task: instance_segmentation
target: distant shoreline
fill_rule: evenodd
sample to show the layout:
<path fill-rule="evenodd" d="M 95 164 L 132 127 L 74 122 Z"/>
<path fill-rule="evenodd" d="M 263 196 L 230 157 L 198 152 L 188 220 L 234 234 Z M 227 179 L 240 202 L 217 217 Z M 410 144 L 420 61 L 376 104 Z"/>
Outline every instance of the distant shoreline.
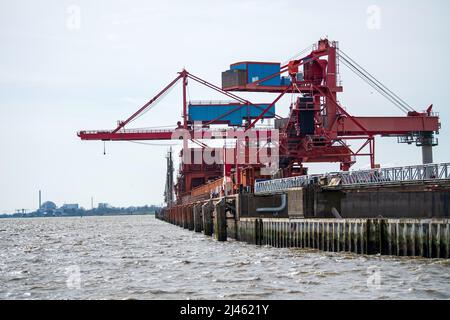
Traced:
<path fill-rule="evenodd" d="M 122 213 L 108 213 L 86 214 L 80 214 L 58 215 L 29 215 L 19 216 L 15 214 L 7 215 L 0 215 L 0 219 L 21 219 L 44 218 L 71 218 L 90 217 L 94 217 L 109 216 L 107 217 L 116 216 L 154 216 L 156 212 L 152 211 L 154 212 L 150 212 Z"/>

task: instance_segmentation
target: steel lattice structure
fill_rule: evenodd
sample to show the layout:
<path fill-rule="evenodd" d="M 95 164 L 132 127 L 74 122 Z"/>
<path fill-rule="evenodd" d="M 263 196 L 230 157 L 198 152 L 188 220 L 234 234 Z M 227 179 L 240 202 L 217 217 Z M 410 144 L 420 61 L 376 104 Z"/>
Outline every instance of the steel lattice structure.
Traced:
<path fill-rule="evenodd" d="M 226 131 L 213 128 L 215 124 L 221 123 L 235 113 L 250 107 L 252 112 L 258 110 L 259 116 L 250 116 L 240 125 L 244 131 L 254 130 L 258 133 L 256 126 L 261 120 L 268 117 L 275 119 L 275 129 L 279 130 L 279 163 L 283 177 L 305 176 L 307 172 L 302 164 L 312 162 L 338 162 L 342 171 L 348 171 L 355 162 L 357 156 L 368 156 L 372 170 L 376 168 L 375 155 L 375 136 L 397 137 L 399 142 L 414 143 L 423 148 L 424 162 L 432 162 L 431 147 L 437 144 L 434 134 L 438 133 L 440 127 L 439 116 L 432 111 L 432 105 L 422 112 L 417 112 L 339 49 L 337 42 L 321 39 L 306 56 L 290 61 L 284 65 L 280 65 L 279 71 L 259 79 L 244 79 L 246 83 L 241 83 L 219 87 L 184 70 L 178 73 L 177 77 L 155 96 L 124 121 L 119 121 L 117 127 L 111 130 L 79 131 L 78 136 L 83 140 L 120 141 L 170 140 L 174 131 L 183 130 L 189 133 L 194 133 L 194 124 L 191 118 L 187 96 L 188 80 L 198 83 L 222 94 L 236 103 L 236 107 L 229 109 L 221 115 L 203 121 L 201 130 L 206 134 L 216 131 L 223 136 Z M 348 67 L 406 114 L 400 116 L 372 117 L 360 117 L 351 115 L 338 101 L 338 94 L 344 91 L 338 79 L 340 62 Z M 174 127 L 169 130 L 129 130 L 128 125 L 149 109 L 181 80 L 182 86 L 182 120 L 173 119 Z M 197 167 L 183 167 L 178 177 L 177 192 L 178 197 L 187 196 L 192 189 L 215 178 L 231 174 L 231 170 L 222 164 L 208 167 L 202 164 Z M 260 170 L 262 163 L 245 165 L 233 165 L 233 180 L 235 193 L 243 186 L 253 187 L 256 179 L 272 177 L 261 175 Z M 259 105 L 239 96 L 234 92 L 255 92 L 276 93 L 277 97 L 263 108 Z M 289 106 L 289 114 L 287 118 L 283 118 L 273 112 L 275 104 L 285 95 L 297 95 L 296 101 Z M 282 74 L 286 75 L 287 82 L 274 85 L 272 79 L 279 79 Z M 349 146 L 348 141 L 361 141 L 360 147 L 354 150 Z M 305 177 L 293 178 L 294 184 L 303 184 Z M 341 176 L 349 181 L 354 178 L 354 174 L 350 173 Z M 207 146 L 201 142 L 202 136 L 195 142 L 202 148 Z M 184 153 L 190 152 L 185 141 Z M 200 107 L 209 103 L 197 103 Z M 397 177 L 394 172 L 389 177 Z"/>

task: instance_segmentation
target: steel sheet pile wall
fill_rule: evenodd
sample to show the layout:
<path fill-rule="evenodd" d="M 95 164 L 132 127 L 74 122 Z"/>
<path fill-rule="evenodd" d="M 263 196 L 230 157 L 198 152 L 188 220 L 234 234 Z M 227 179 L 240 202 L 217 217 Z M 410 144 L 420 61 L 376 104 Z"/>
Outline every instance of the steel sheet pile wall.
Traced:
<path fill-rule="evenodd" d="M 334 252 L 350 252 L 360 254 L 374 254 L 404 256 L 416 256 L 430 258 L 450 258 L 450 219 L 300 219 L 266 218 L 242 218 L 238 220 L 226 216 L 222 207 L 207 203 L 202 205 L 173 207 L 170 211 L 165 211 L 157 214 L 157 218 L 190 230 L 201 232 L 209 236 L 214 236 L 217 240 L 226 241 L 227 237 L 252 244 L 259 245 L 265 245 L 280 248 L 308 248 Z M 201 218 L 204 223 L 194 222 Z M 199 210 L 196 214 L 194 210 Z"/>
<path fill-rule="evenodd" d="M 278 219 L 242 219 L 237 222 L 238 229 L 237 240 L 259 245 L 265 245 L 282 248 L 308 248 L 336 252 L 351 252 L 359 254 L 375 254 L 405 256 L 418 256 L 430 258 L 449 258 L 450 229 L 448 219 L 430 220 L 394 219 L 310 219 L 300 220 Z"/>

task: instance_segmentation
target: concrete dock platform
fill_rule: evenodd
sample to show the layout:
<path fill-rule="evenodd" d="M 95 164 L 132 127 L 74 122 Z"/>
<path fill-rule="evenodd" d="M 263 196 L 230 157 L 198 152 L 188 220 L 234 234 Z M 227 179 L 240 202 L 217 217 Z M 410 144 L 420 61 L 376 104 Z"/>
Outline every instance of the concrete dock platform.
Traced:
<path fill-rule="evenodd" d="M 157 218 L 196 232 L 202 232 L 207 236 L 214 236 L 216 240 L 225 241 L 229 238 L 257 245 L 264 245 L 283 248 L 308 248 L 336 252 L 351 252 L 356 254 L 410 256 L 450 259 L 450 186 L 446 181 L 439 184 L 420 184 L 401 186 L 395 185 L 345 189 L 313 188 L 294 188 L 286 192 L 264 195 L 242 194 L 219 198 L 198 200 L 164 209 L 157 214 Z"/>

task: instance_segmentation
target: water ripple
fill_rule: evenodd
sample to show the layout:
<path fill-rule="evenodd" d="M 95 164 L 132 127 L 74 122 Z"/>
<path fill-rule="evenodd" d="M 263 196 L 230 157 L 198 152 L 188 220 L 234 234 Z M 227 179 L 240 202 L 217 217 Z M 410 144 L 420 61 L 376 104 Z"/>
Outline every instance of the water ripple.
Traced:
<path fill-rule="evenodd" d="M 312 250 L 285 249 L 266 247 L 259 247 L 235 241 L 220 243 L 208 237 L 167 224 L 148 216 L 130 216 L 126 217 L 103 217 L 24 219 L 0 219 L 0 299 L 228 299 L 450 299 L 450 260 L 435 260 L 372 256 L 361 256 L 343 253 L 326 253 Z M 378 278 L 371 282 L 374 268 L 378 273 Z"/>

